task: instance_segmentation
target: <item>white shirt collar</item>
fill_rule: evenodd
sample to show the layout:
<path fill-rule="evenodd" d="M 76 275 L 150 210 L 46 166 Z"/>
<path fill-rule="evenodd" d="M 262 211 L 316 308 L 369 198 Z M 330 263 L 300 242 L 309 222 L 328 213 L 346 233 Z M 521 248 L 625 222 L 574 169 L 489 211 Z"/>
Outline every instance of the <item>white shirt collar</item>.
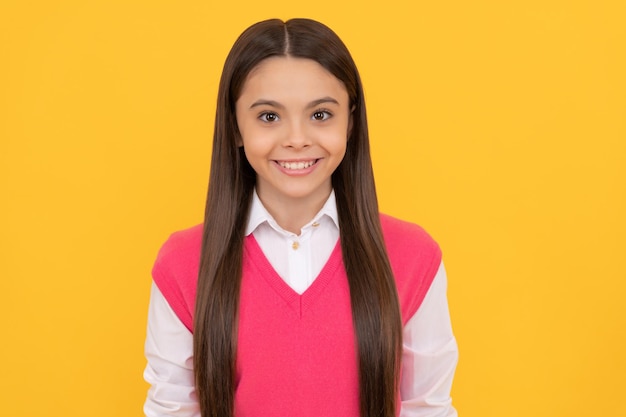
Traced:
<path fill-rule="evenodd" d="M 249 218 L 245 231 L 245 235 L 247 236 L 251 234 L 262 224 L 266 222 L 279 233 L 292 235 L 292 233 L 286 231 L 278 225 L 275 220 L 267 210 L 261 201 L 255 189 L 253 195 Z M 337 229 L 339 228 L 339 225 L 336 201 L 334 190 L 333 189 L 327 200 L 321 209 L 302 229 L 303 230 L 320 221 L 321 218 L 325 216 L 331 219 Z"/>

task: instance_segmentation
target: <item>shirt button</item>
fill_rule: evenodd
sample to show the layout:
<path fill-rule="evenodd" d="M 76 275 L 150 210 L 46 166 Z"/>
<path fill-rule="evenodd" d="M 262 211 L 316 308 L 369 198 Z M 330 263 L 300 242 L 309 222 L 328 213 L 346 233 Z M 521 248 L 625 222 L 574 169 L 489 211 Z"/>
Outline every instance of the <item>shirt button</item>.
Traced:
<path fill-rule="evenodd" d="M 297 250 L 299 247 L 299 242 L 295 241 L 292 244 L 292 248 L 293 250 Z"/>
<path fill-rule="evenodd" d="M 320 225 L 321 224 L 317 222 L 313 222 L 315 223 L 312 223 L 312 227 L 319 227 Z"/>

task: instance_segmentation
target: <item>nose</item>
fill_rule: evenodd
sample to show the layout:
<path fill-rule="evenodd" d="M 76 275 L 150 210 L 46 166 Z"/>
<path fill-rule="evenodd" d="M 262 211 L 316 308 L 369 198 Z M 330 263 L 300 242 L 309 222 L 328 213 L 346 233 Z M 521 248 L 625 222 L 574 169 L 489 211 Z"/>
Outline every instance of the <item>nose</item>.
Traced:
<path fill-rule="evenodd" d="M 310 136 L 310 132 L 308 132 L 304 122 L 298 120 L 294 120 L 290 123 L 285 136 L 284 142 L 284 146 L 292 148 L 297 149 L 305 148 L 311 145 L 312 142 Z"/>

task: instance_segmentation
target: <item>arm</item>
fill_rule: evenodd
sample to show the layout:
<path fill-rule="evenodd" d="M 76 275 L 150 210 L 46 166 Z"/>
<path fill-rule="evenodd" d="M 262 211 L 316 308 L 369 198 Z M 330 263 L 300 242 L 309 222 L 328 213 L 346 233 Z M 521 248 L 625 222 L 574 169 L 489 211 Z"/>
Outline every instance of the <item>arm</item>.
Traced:
<path fill-rule="evenodd" d="M 400 417 L 456 417 L 457 413 L 451 404 L 450 392 L 453 378 L 458 358 L 458 349 L 451 327 L 446 295 L 447 279 L 443 264 L 441 264 L 428 292 L 416 314 L 408 321 L 403 331 L 402 377 L 400 387 L 402 403 Z"/>
<path fill-rule="evenodd" d="M 193 335 L 178 318 L 154 283 L 151 290 L 145 353 L 148 362 L 144 372 L 144 378 L 151 385 L 144 406 L 144 412 L 147 417 L 162 417 L 166 416 L 185 417 L 201 417 L 196 395 L 193 368 Z"/>

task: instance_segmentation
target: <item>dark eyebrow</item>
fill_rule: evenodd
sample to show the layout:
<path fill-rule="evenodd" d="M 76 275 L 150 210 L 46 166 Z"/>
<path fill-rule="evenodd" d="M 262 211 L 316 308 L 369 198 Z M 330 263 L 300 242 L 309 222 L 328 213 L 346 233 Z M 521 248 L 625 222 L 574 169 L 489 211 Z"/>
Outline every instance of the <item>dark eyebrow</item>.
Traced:
<path fill-rule="evenodd" d="M 278 102 L 271 100 L 260 99 L 253 103 L 250 107 L 250 109 L 260 106 L 266 105 L 269 106 L 281 109 L 284 109 L 284 106 Z M 324 97 L 313 101 L 307 105 L 307 108 L 312 108 L 324 103 L 333 103 L 339 105 L 338 101 L 331 97 Z"/>
<path fill-rule="evenodd" d="M 267 105 L 269 106 L 278 108 L 283 109 L 284 107 L 283 105 L 277 102 L 272 100 L 268 100 L 260 99 L 253 103 L 250 107 L 250 109 L 260 106 Z"/>
<path fill-rule="evenodd" d="M 339 105 L 338 101 L 331 97 L 324 97 L 310 103 L 307 107 L 308 108 L 312 108 L 325 103 L 333 103 Z"/>

